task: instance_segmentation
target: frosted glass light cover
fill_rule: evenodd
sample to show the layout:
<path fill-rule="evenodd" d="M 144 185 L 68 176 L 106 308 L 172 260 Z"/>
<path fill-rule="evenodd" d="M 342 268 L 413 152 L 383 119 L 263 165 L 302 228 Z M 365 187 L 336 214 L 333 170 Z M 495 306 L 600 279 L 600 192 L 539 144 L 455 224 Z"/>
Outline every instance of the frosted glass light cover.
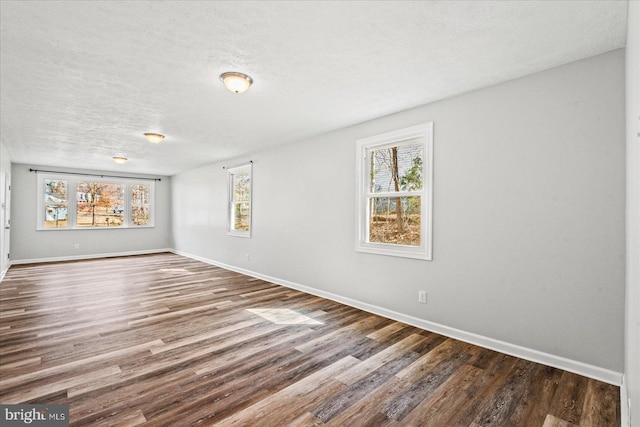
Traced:
<path fill-rule="evenodd" d="M 252 85 L 253 81 L 250 76 L 246 75 L 242 73 L 234 72 L 229 72 L 221 74 L 220 78 L 229 90 L 235 93 L 242 93 L 248 89 Z"/>
<path fill-rule="evenodd" d="M 145 136 L 147 140 L 151 143 L 160 143 L 165 137 L 164 135 L 156 133 L 144 133 Z"/>

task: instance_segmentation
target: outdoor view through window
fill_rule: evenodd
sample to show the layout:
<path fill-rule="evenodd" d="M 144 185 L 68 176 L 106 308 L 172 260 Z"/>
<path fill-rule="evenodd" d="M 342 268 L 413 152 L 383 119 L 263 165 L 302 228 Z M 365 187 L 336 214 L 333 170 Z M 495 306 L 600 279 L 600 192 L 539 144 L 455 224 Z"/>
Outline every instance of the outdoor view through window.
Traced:
<path fill-rule="evenodd" d="M 151 187 L 148 185 L 135 184 L 131 186 L 132 222 L 133 225 L 148 225 L 150 218 L 150 193 Z"/>
<path fill-rule="evenodd" d="M 45 187 L 45 228 L 54 228 L 67 227 L 68 219 L 68 196 L 67 194 L 68 182 L 65 180 L 44 179 Z"/>
<path fill-rule="evenodd" d="M 421 236 L 421 195 L 413 192 L 420 192 L 423 187 L 423 144 L 417 144 L 403 145 L 374 149 L 370 151 L 369 209 L 369 242 L 416 246 L 420 246 Z"/>
<path fill-rule="evenodd" d="M 67 179 L 59 179 L 55 177 L 42 177 L 40 184 L 39 219 L 38 229 L 47 229 L 121 227 L 153 226 L 153 183 L 145 184 L 128 182 L 124 179 L 104 182 L 71 176 Z"/>
<path fill-rule="evenodd" d="M 229 170 L 229 190 L 230 194 L 229 203 L 229 219 L 228 230 L 230 234 L 248 237 L 250 236 L 251 220 L 251 165 L 246 165 Z"/>
<path fill-rule="evenodd" d="M 124 213 L 124 189 L 122 184 L 118 184 L 91 182 L 78 182 L 77 187 L 77 200 L 76 223 L 77 227 L 89 227 L 106 226 L 111 227 L 123 225 Z"/>

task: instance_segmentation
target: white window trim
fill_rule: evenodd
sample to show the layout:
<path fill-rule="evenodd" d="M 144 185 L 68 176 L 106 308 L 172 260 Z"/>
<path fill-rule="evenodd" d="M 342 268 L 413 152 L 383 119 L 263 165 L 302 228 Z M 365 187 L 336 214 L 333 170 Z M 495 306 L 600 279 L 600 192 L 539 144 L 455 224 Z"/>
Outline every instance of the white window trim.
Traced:
<path fill-rule="evenodd" d="M 227 169 L 228 190 L 227 207 L 227 235 L 240 237 L 251 238 L 251 235 L 253 227 L 252 223 L 253 205 L 252 203 L 253 199 L 253 164 L 250 163 L 245 165 L 235 167 Z M 234 203 L 233 198 L 233 175 L 247 172 L 250 176 L 250 187 L 249 210 L 249 217 L 248 221 L 249 225 L 249 230 L 246 231 L 233 229 L 233 221 L 232 208 Z"/>
<path fill-rule="evenodd" d="M 138 179 L 116 178 L 104 178 L 98 175 L 94 176 L 67 174 L 43 173 L 37 173 L 37 225 L 36 230 L 41 231 L 97 230 L 98 229 L 130 229 L 151 228 L 155 227 L 155 181 Z M 94 182 L 122 184 L 124 188 L 124 221 L 122 225 L 113 227 L 99 226 L 95 227 L 87 226 L 76 226 L 77 192 L 77 182 Z M 67 220 L 69 225 L 66 227 L 54 228 L 56 227 L 49 228 L 45 227 L 44 181 L 48 179 L 51 180 L 63 180 L 67 181 L 67 190 L 68 194 L 67 203 Z M 149 223 L 145 225 L 133 225 L 131 218 L 132 209 L 131 196 L 131 185 L 150 185 L 149 204 Z"/>
<path fill-rule="evenodd" d="M 432 261 L 433 221 L 433 121 L 419 125 L 357 140 L 356 145 L 356 239 L 355 250 L 359 252 Z M 420 246 L 412 246 L 372 242 L 368 241 L 369 232 L 368 228 L 369 208 L 369 182 L 370 170 L 369 153 L 374 149 L 401 145 L 405 142 L 409 144 L 415 144 L 416 139 L 423 143 L 423 190 L 419 191 L 403 192 L 401 196 L 421 195 L 421 241 Z M 385 193 L 375 193 L 375 197 L 397 197 L 397 192 Z"/>

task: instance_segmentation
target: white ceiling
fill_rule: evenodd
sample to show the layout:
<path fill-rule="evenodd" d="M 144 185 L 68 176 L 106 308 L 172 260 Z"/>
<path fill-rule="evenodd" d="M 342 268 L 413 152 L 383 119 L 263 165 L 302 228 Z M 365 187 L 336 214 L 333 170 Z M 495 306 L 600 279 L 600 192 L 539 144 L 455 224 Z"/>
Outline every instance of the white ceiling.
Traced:
<path fill-rule="evenodd" d="M 348 2 L 326 1 L 275 2 L 157 2 L 1 1 L 0 136 L 13 162 L 39 165 L 171 175 L 190 168 L 298 140 L 625 46 L 627 1 L 518 1 Z M 240 71 L 251 75 L 256 83 L 245 94 L 235 95 L 225 89 L 217 77 L 224 71 Z M 161 145 L 151 145 L 141 134 L 150 130 L 168 135 Z M 130 159 L 126 165 L 115 165 L 110 156 L 122 152 Z"/>

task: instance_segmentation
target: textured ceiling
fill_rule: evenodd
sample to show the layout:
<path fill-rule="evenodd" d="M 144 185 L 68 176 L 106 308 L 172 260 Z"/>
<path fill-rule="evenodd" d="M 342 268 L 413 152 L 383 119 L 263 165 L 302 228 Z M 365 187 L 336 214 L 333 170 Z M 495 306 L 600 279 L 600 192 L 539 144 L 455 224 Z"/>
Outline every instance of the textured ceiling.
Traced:
<path fill-rule="evenodd" d="M 1 1 L 1 33 L 0 44 L 0 136 L 13 162 L 42 165 L 171 175 L 183 170 L 301 139 L 625 46 L 627 1 L 553 1 L 315 2 L 132 2 L 114 1 L 90 2 L 71 1 Z M 245 94 L 235 95 L 225 89 L 217 77 L 224 71 L 240 71 L 251 75 L 256 83 Z M 163 144 L 151 145 L 141 134 L 150 130 L 168 135 Z M 110 156 L 123 152 L 130 160 L 126 165 L 115 165 Z"/>

